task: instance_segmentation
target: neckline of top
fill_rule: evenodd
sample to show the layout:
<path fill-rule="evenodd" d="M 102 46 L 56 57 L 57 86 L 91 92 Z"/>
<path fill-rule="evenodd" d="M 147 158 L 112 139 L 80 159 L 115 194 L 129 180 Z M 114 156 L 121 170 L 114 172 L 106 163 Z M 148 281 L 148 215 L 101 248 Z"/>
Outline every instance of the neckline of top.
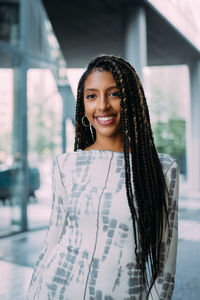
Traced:
<path fill-rule="evenodd" d="M 79 152 L 83 153 L 94 154 L 101 156 L 99 157 L 106 156 L 110 156 L 112 154 L 117 157 L 122 157 L 124 156 L 124 152 L 119 152 L 111 150 L 106 150 L 94 149 L 86 150 L 78 149 L 74 152 Z M 131 155 L 131 152 L 128 153 Z"/>

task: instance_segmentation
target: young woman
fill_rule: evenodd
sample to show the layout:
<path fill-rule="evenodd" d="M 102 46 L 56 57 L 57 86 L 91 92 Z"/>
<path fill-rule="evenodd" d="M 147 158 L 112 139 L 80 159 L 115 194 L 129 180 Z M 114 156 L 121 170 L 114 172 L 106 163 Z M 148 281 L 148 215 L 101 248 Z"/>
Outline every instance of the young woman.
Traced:
<path fill-rule="evenodd" d="M 76 131 L 74 151 L 59 155 L 54 163 L 53 182 L 53 204 L 50 224 L 44 247 L 36 264 L 26 299 L 87 300 L 98 299 L 96 300 L 171 299 L 173 293 L 176 264 L 177 242 L 177 212 L 179 169 L 176 161 L 166 154 L 159 154 L 156 149 L 154 143 L 147 104 L 141 83 L 135 70 L 127 61 L 115 56 L 101 55 L 90 62 L 87 69 L 79 81 L 76 108 Z"/>

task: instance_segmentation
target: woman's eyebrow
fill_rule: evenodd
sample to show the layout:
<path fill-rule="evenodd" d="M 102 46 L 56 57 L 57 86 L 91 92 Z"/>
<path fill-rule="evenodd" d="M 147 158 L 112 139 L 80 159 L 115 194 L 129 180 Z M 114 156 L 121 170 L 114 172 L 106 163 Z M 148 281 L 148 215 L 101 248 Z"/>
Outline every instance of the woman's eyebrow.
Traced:
<path fill-rule="evenodd" d="M 106 89 L 107 90 L 111 90 L 109 89 L 117 88 L 117 86 L 112 86 Z"/>
<path fill-rule="evenodd" d="M 84 92 L 89 91 L 97 91 L 97 89 L 92 88 L 88 88 L 84 90 L 86 91 Z"/>
<path fill-rule="evenodd" d="M 89 91 L 98 91 L 98 89 L 92 88 L 88 88 L 84 90 L 86 91 L 84 92 Z M 112 87 L 108 87 L 106 90 L 106 91 L 114 88 L 117 88 L 117 86 L 110 86 Z"/>

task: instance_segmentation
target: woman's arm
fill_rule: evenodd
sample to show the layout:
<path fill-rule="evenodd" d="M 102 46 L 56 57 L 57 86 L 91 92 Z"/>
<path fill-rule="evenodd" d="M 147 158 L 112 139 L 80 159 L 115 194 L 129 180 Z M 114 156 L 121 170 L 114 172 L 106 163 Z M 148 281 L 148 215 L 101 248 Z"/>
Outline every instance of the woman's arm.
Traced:
<path fill-rule="evenodd" d="M 53 163 L 52 182 L 52 189 L 53 195 L 52 208 L 50 220 L 49 227 L 45 240 L 44 246 L 39 256 L 35 266 L 30 284 L 26 298 L 28 300 L 35 299 L 36 294 L 42 278 L 42 275 L 46 260 L 50 252 L 53 248 L 58 242 L 62 231 L 65 220 L 66 214 L 66 191 L 62 181 L 61 172 L 59 161 L 57 157 Z"/>
<path fill-rule="evenodd" d="M 169 168 L 165 176 L 166 181 L 169 193 L 168 213 L 169 215 L 169 227 L 166 231 L 162 242 L 160 260 L 161 265 L 161 269 L 157 278 L 151 290 L 149 299 L 158 300 L 159 299 L 167 300 L 171 300 L 174 288 L 174 284 L 176 268 L 176 263 L 178 240 L 178 208 L 179 186 L 179 169 L 178 165 L 175 160 Z"/>

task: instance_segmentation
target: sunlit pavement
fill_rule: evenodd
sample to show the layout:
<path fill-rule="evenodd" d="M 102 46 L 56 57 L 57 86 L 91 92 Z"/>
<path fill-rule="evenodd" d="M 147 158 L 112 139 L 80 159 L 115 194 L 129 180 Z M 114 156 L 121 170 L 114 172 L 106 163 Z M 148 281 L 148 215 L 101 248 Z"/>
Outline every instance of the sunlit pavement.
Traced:
<path fill-rule="evenodd" d="M 200 251 L 200 197 L 188 198 L 185 192 L 182 192 L 179 202 L 179 238 L 177 262 L 176 280 L 173 300 L 196 300 L 200 299 L 200 261 L 199 257 Z M 0 289 L 0 300 L 24 300 L 31 276 L 32 272 L 32 268 L 42 247 L 46 232 L 46 230 L 37 231 L 21 234 L 8 238 L 0 239 L 0 268 L 1 272 Z"/>
<path fill-rule="evenodd" d="M 178 247 L 177 266 L 175 286 L 173 300 L 200 300 L 200 261 L 199 257 L 200 253 L 200 197 L 191 198 L 189 199 L 184 195 L 180 198 L 179 205 L 179 240 Z"/>
<path fill-rule="evenodd" d="M 32 269 L 37 258 L 39 252 L 43 245 L 44 237 L 45 239 L 46 230 L 42 230 L 38 231 L 32 231 L 34 232 L 20 234 L 9 238 L 4 238 L 0 240 L 0 271 L 1 275 L 0 286 L 0 300 L 24 300 L 26 293 L 30 280 L 32 273 Z"/>
<path fill-rule="evenodd" d="M 32 272 L 32 268 L 23 266 L 16 264 L 11 263 L 4 261 L 0 261 L 1 276 L 0 285 L 0 299 L 3 300 L 20 300 L 25 299 L 25 296 Z"/>

